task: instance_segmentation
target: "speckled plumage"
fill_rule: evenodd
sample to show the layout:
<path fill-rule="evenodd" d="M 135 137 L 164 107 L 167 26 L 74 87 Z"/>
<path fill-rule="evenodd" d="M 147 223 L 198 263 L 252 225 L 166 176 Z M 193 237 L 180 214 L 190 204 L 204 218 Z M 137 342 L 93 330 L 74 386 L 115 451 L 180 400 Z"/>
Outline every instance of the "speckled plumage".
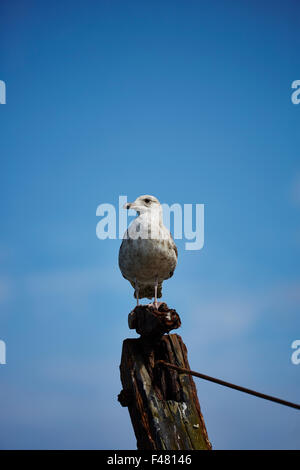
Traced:
<path fill-rule="evenodd" d="M 162 297 L 162 282 L 173 275 L 177 262 L 177 248 L 170 233 L 163 224 L 162 219 L 162 211 L 161 206 L 158 200 L 152 196 L 141 196 L 133 203 L 127 205 L 127 208 L 135 209 L 138 213 L 138 217 L 132 222 L 125 234 L 119 252 L 119 266 L 123 277 L 129 281 L 135 289 L 138 284 L 138 294 L 139 298 L 148 298 L 150 299 L 154 297 L 154 288 L 156 281 L 158 285 L 157 297 Z M 146 203 L 147 199 L 150 203 Z"/>

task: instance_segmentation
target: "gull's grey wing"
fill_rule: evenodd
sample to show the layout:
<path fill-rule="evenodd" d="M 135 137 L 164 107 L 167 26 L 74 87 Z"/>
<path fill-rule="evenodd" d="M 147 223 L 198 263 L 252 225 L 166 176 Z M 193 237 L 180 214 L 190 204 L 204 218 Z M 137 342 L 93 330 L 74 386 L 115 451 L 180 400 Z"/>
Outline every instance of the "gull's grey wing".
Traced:
<path fill-rule="evenodd" d="M 173 238 L 171 232 L 170 234 L 170 240 L 171 246 L 175 252 L 176 254 L 176 259 L 178 259 L 178 250 Z"/>

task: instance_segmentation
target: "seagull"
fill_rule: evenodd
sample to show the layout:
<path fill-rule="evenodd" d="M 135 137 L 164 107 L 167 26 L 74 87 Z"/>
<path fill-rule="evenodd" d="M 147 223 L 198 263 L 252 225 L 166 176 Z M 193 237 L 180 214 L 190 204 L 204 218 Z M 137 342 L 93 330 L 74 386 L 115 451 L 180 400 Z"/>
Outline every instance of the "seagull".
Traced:
<path fill-rule="evenodd" d="M 138 216 L 134 219 L 126 231 L 119 252 L 119 267 L 123 277 L 129 281 L 134 288 L 134 296 L 137 300 L 137 305 L 139 305 L 139 299 L 146 298 L 150 299 L 154 298 L 154 307 L 158 308 L 157 298 L 161 298 L 162 294 L 162 282 L 173 275 L 177 263 L 178 251 L 171 234 L 167 228 L 163 225 L 161 204 L 157 198 L 151 195 L 141 195 L 132 203 L 126 203 L 123 209 L 132 209 L 136 211 Z"/>

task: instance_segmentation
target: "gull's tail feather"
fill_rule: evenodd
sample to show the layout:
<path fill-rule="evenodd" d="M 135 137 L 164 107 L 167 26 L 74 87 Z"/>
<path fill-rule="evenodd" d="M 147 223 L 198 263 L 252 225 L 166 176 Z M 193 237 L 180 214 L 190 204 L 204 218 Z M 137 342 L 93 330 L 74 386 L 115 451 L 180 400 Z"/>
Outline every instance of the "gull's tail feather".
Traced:
<path fill-rule="evenodd" d="M 150 284 L 139 284 L 139 294 L 138 292 L 139 299 L 146 298 L 150 299 L 154 298 L 155 294 L 154 285 Z M 162 296 L 162 283 L 161 283 L 159 284 L 158 285 L 157 294 L 157 298 L 161 298 Z M 136 293 L 134 290 L 134 296 L 136 299 Z M 133 286 L 134 288 L 134 284 L 132 284 Z"/>

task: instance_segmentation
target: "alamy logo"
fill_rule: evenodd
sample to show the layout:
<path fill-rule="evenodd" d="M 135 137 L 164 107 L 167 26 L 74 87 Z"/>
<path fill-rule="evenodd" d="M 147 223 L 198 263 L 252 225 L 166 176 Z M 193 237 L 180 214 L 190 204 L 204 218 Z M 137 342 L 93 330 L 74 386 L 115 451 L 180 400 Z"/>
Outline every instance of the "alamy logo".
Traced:
<path fill-rule="evenodd" d="M 4 81 L 2 80 L 0 80 L 0 104 L 6 104 L 6 85 Z"/>
<path fill-rule="evenodd" d="M 204 245 L 204 204 L 183 204 L 183 206 L 178 203 L 175 203 L 170 206 L 167 204 L 161 204 L 159 211 L 150 210 L 148 214 L 143 214 L 144 220 L 146 219 L 149 228 L 141 234 L 137 229 L 136 238 L 158 238 L 161 234 L 157 236 L 156 233 L 159 229 L 159 221 L 161 216 L 165 227 L 170 230 L 171 214 L 173 215 L 173 224 L 172 231 L 174 239 L 186 239 L 185 250 L 201 250 Z M 127 204 L 127 196 L 119 196 L 119 201 L 117 209 L 113 204 L 103 203 L 98 206 L 95 214 L 102 219 L 97 223 L 96 232 L 97 237 L 101 240 L 110 239 L 122 239 L 127 236 L 128 216 L 135 216 L 139 212 L 139 208 L 134 208 L 133 204 Z M 130 238 L 135 238 L 131 230 Z M 132 206 L 131 210 L 128 206 Z"/>
<path fill-rule="evenodd" d="M 4 341 L 2 340 L 0 340 L 0 364 L 6 364 L 6 345 Z"/>
<path fill-rule="evenodd" d="M 300 340 L 294 340 L 291 346 L 292 349 L 296 349 L 295 350 L 292 354 L 291 358 L 291 362 L 295 365 L 299 365 L 300 363 Z"/>
<path fill-rule="evenodd" d="M 293 90 L 294 88 L 295 90 L 291 96 L 291 100 L 293 104 L 298 105 L 300 102 L 300 80 L 297 80 L 293 81 L 291 86 Z"/>

